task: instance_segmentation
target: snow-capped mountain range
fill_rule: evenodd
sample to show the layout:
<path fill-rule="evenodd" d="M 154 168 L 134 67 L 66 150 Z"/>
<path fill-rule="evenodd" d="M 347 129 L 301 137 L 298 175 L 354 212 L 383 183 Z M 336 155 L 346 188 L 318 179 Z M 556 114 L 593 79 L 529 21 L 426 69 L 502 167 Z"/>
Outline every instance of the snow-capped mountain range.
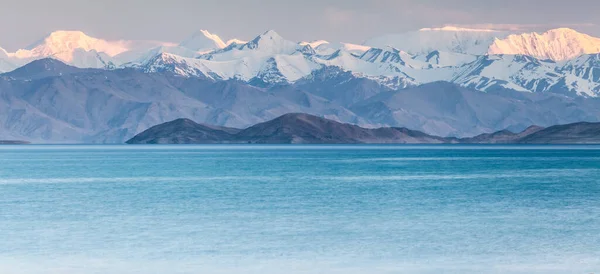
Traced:
<path fill-rule="evenodd" d="M 216 80 L 234 79 L 266 85 L 288 84 L 310 76 L 315 71 L 325 67 L 336 66 L 357 76 L 376 80 L 394 89 L 416 86 L 437 81 L 446 81 L 483 91 L 500 88 L 532 92 L 543 92 L 552 91 L 570 95 L 593 97 L 600 95 L 599 67 L 600 39 L 565 28 L 555 29 L 542 33 L 525 33 L 521 34 L 490 30 L 445 27 L 423 29 L 412 32 L 375 37 L 360 44 L 329 42 L 322 40 L 310 42 L 296 42 L 285 39 L 274 31 L 268 31 L 249 41 L 234 39 L 225 42 L 217 35 L 204 30 L 196 32 L 179 44 L 147 41 L 108 41 L 91 37 L 79 31 L 57 31 L 26 48 L 11 53 L 0 48 L 0 72 L 9 72 L 34 60 L 51 57 L 80 68 L 105 68 L 134 67 L 149 72 L 169 70 L 187 77 L 201 76 Z"/>
<path fill-rule="evenodd" d="M 169 70 L 185 76 L 202 76 L 217 80 L 237 79 L 244 81 L 257 81 L 265 85 L 292 83 L 324 67 L 335 66 L 359 76 L 377 80 L 393 88 L 401 88 L 439 81 L 446 81 L 484 91 L 496 88 L 505 88 L 533 92 L 558 91 L 563 93 L 594 97 L 600 95 L 600 83 L 596 74 L 600 68 L 596 66 L 600 51 L 600 39 L 565 28 L 550 30 L 542 34 L 534 33 L 513 34 L 501 31 L 446 27 L 424 29 L 406 33 L 380 36 L 368 40 L 361 44 L 331 43 L 324 40 L 309 42 L 293 42 L 282 37 L 274 31 L 267 31 L 249 42 L 233 39 L 225 42 L 217 35 L 204 30 L 198 31 L 179 44 L 143 41 L 108 41 L 91 37 L 79 31 L 57 31 L 26 48 L 11 53 L 0 48 L 0 72 L 9 72 L 34 60 L 51 57 L 80 68 L 102 68 L 135 67 L 149 72 Z"/>
<path fill-rule="evenodd" d="M 289 112 L 303 112 L 367 127 L 390 126 L 405 127 L 441 136 L 469 136 L 506 129 L 521 130 L 532 125 L 546 126 L 583 121 L 600 122 L 600 40 L 569 29 L 558 29 L 539 34 L 524 34 L 446 27 L 378 37 L 357 44 L 325 41 L 295 42 L 284 38 L 274 31 L 267 31 L 248 41 L 237 39 L 226 40 L 205 30 L 198 31 L 180 43 L 145 41 L 109 41 L 91 37 L 79 31 L 55 31 L 27 48 L 13 52 L 0 49 L 0 139 L 16 139 L 37 142 L 121 142 L 154 125 L 179 118 L 188 118 L 198 122 L 240 128 L 268 120 Z"/>

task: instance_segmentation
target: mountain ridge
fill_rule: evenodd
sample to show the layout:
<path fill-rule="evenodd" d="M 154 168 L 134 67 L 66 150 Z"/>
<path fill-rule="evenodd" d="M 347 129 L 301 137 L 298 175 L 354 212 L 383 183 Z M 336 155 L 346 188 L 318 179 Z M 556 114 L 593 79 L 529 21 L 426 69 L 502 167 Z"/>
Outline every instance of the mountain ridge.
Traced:
<path fill-rule="evenodd" d="M 186 77 L 170 70 L 145 71 L 141 68 L 93 69 L 80 69 L 53 59 L 46 59 L 34 62 L 15 72 L 0 75 L 0 130 L 0 138 L 32 141 L 38 143 L 118 143 L 130 138 L 136 133 L 153 125 L 183 117 L 204 123 L 230 127 L 244 127 L 272 119 L 286 113 L 300 112 L 324 116 L 335 120 L 357 124 L 369 128 L 385 126 L 410 128 L 439 136 L 465 137 L 505 129 L 520 131 L 532 124 L 547 126 L 583 121 L 600 122 L 600 99 L 564 95 L 557 92 L 522 92 L 504 88 L 489 88 L 484 92 L 446 81 L 415 85 L 400 78 L 387 79 L 392 85 L 331 66 L 326 66 L 293 83 L 267 83 L 282 76 L 276 70 L 250 82 L 239 79 L 197 76 Z M 276 60 L 274 68 L 283 64 Z"/>
<path fill-rule="evenodd" d="M 560 28 L 550 30 L 540 34 L 535 32 L 531 33 L 513 34 L 505 38 L 496 40 L 489 46 L 488 54 L 494 55 L 498 54 L 525 55 L 536 57 L 538 59 L 547 59 L 555 61 L 566 61 L 585 54 L 594 54 L 600 52 L 600 38 L 596 38 L 576 31 L 568 28 Z"/>
<path fill-rule="evenodd" d="M 367 143 L 393 143 L 401 141 L 405 143 L 418 143 L 422 142 L 433 143 L 443 143 L 447 139 L 431 136 L 423 133 L 402 128 L 381 128 L 369 129 L 350 124 L 334 121 L 303 113 L 288 113 L 266 122 L 260 123 L 244 129 L 230 129 L 230 134 L 225 134 L 225 131 L 217 128 L 211 128 L 186 119 L 180 119 L 155 126 L 150 129 L 139 134 L 125 143 L 132 144 L 151 143 L 155 144 L 166 143 L 245 143 L 256 144 L 308 144 L 312 143 L 327 144 L 346 143 L 350 144 Z M 163 130 L 171 127 L 173 131 Z M 219 137 L 224 139 L 215 139 Z M 159 136 L 152 135 L 154 133 Z"/>
<path fill-rule="evenodd" d="M 446 81 L 485 92 L 494 89 L 505 88 L 528 92 L 555 92 L 571 96 L 595 97 L 600 96 L 600 64 L 592 60 L 600 51 L 600 38 L 594 38 L 570 29 L 554 29 L 542 34 L 509 34 L 492 30 L 466 29 L 451 27 L 425 29 L 400 35 L 402 43 L 374 43 L 366 45 L 319 41 L 312 43 L 289 41 L 270 29 L 248 42 L 240 41 L 226 43 L 217 35 L 204 30 L 199 31 L 177 45 L 140 44 L 134 41 L 119 41 L 113 42 L 92 37 L 77 31 L 56 31 L 32 46 L 33 50 L 22 50 L 21 58 L 17 58 L 15 53 L 0 54 L 0 72 L 14 70 L 36 59 L 53 58 L 80 68 L 112 69 L 134 67 L 149 72 L 169 70 L 174 73 L 189 77 L 205 77 L 217 80 L 240 80 L 264 86 L 291 84 L 309 76 L 313 72 L 328 66 L 335 66 L 359 76 L 377 81 L 394 89 L 398 89 L 440 81 Z M 516 51 L 511 45 L 491 52 L 488 48 L 492 43 L 501 44 L 508 37 L 543 37 L 536 40 L 526 39 L 527 43 L 518 43 Z M 467 50 L 476 46 L 477 52 Z M 547 57 L 559 60 L 548 61 Z"/>
<path fill-rule="evenodd" d="M 244 129 L 219 128 L 196 123 L 188 119 L 179 119 L 161 124 L 144 131 L 126 142 L 128 144 L 276 144 L 600 144 L 600 123 L 583 122 L 570 124 L 553 126 L 546 128 L 531 126 L 521 132 L 516 133 L 506 130 L 476 136 L 468 138 L 457 138 L 433 136 L 417 131 L 404 128 L 384 127 L 369 129 L 316 116 L 303 113 L 288 113 L 269 121 L 263 122 Z"/>

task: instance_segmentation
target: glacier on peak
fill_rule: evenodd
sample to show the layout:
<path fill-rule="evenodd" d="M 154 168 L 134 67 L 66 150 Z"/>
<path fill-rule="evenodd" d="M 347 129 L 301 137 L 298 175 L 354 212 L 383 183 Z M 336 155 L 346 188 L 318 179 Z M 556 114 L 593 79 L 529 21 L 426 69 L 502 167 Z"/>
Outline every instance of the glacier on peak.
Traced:
<path fill-rule="evenodd" d="M 550 30 L 540 34 L 535 32 L 531 33 L 513 34 L 503 39 L 496 40 L 489 46 L 488 54 L 516 54 L 529 55 L 541 59 L 548 59 L 556 61 L 561 61 L 571 59 L 584 54 L 589 54 L 600 53 L 600 38 L 593 37 L 568 28 L 560 28 Z"/>
<path fill-rule="evenodd" d="M 86 51 L 91 51 L 102 52 L 110 56 L 114 56 L 129 50 L 125 41 L 118 41 L 112 42 L 91 37 L 80 31 L 56 31 L 51 33 L 41 40 L 31 45 L 25 49 L 18 50 L 14 55 L 15 57 L 20 58 L 45 57 L 53 56 L 63 61 L 69 62 L 72 61 L 74 51 L 78 49 Z"/>

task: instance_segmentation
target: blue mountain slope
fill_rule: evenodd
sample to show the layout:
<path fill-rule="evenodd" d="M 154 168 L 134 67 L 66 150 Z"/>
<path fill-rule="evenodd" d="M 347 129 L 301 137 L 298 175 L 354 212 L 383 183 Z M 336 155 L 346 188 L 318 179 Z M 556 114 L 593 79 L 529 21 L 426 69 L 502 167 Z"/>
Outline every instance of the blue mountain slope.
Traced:
<path fill-rule="evenodd" d="M 441 82 L 400 90 L 393 90 L 375 81 L 330 68 L 317 71 L 309 78 L 290 84 L 262 87 L 257 87 L 239 80 L 217 81 L 202 77 L 183 77 L 168 71 L 149 73 L 135 69 L 98 70 L 69 67 L 57 61 L 41 60 L 11 73 L 0 75 L 0 139 L 40 142 L 65 143 L 98 142 L 121 143 L 151 126 L 181 118 L 187 118 L 201 123 L 239 128 L 243 128 L 272 119 L 287 113 L 308 113 L 338 121 L 356 124 L 365 127 L 388 126 L 405 127 L 440 136 L 469 136 L 505 129 L 521 130 L 531 125 L 547 126 L 582 121 L 600 121 L 600 100 L 591 98 L 570 97 L 549 93 L 526 93 L 503 89 L 491 89 L 486 93 L 460 87 L 455 84 Z"/>

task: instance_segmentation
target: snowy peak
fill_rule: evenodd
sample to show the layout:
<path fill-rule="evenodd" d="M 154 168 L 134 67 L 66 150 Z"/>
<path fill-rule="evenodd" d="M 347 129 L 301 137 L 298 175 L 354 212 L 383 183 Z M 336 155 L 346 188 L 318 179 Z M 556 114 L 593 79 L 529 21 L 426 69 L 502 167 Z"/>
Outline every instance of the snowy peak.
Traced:
<path fill-rule="evenodd" d="M 547 36 L 551 39 L 557 39 L 561 37 L 578 36 L 585 36 L 590 37 L 590 36 L 579 32 L 573 29 L 567 28 L 555 28 L 557 29 L 552 29 L 547 31 L 540 36 Z"/>
<path fill-rule="evenodd" d="M 150 58 L 138 66 L 146 73 L 165 72 L 169 72 L 186 77 L 206 77 L 210 78 L 207 74 L 208 68 L 202 64 L 202 60 L 187 58 L 164 52 L 161 52 Z"/>
<path fill-rule="evenodd" d="M 56 31 L 26 49 L 17 51 L 15 55 L 20 58 L 45 57 L 54 56 L 64 61 L 68 62 L 72 61 L 72 55 L 75 50 L 92 51 L 101 52 L 110 56 L 114 56 L 129 50 L 126 46 L 124 42 L 111 42 L 104 40 L 91 37 L 80 31 Z"/>
<path fill-rule="evenodd" d="M 556 61 L 562 61 L 574 58 L 583 54 L 587 54 L 600 53 L 600 38 L 596 38 L 567 28 L 557 28 L 541 34 L 537 33 L 530 33 L 510 35 L 504 39 L 498 39 L 490 46 L 488 54 L 518 54 L 529 55 L 541 59 L 548 59 Z"/>
<path fill-rule="evenodd" d="M 13 53 L 6 53 L 6 57 L 3 58 L 5 63 L 0 70 L 8 71 L 2 68 L 5 67 L 7 62 L 18 66 L 22 66 L 34 60 L 46 58 L 53 58 L 77 67 L 86 68 L 104 68 L 113 67 L 113 62 L 112 57 L 130 50 L 128 46 L 130 42 L 124 41 L 118 41 L 112 42 L 91 37 L 80 31 L 57 31 L 52 33 L 25 49 L 21 49 Z"/>
<path fill-rule="evenodd" d="M 17 67 L 22 66 L 32 61 L 47 58 L 53 58 L 74 66 L 82 68 L 113 68 L 118 65 L 130 62 L 145 54 L 149 49 L 162 45 L 164 46 L 172 44 L 156 41 L 131 41 L 127 40 L 111 41 L 95 38 L 88 35 L 80 31 L 55 31 L 29 46 L 24 49 L 20 49 L 15 52 L 0 52 L 0 72 L 9 71 Z"/>
<path fill-rule="evenodd" d="M 217 35 L 213 34 L 206 30 L 199 30 L 190 37 L 181 43 L 180 46 L 187 48 L 194 51 L 207 51 L 224 48 L 228 45 Z"/>
<path fill-rule="evenodd" d="M 56 31 L 49 34 L 45 37 L 35 43 L 31 45 L 26 48 L 28 50 L 32 50 L 39 47 L 44 45 L 53 46 L 62 46 L 62 44 L 72 44 L 80 45 L 91 44 L 95 43 L 97 39 L 91 37 L 80 31 Z M 70 46 L 72 45 L 65 45 Z"/>
<path fill-rule="evenodd" d="M 279 35 L 276 31 L 272 30 L 269 30 L 265 32 L 257 37 L 258 38 L 262 39 L 277 40 L 285 40 L 284 38 Z"/>
<path fill-rule="evenodd" d="M 265 53 L 272 54 L 290 54 L 302 48 L 299 44 L 285 39 L 276 32 L 272 30 L 270 30 L 258 36 L 251 41 L 245 44 L 242 48 L 243 49 L 259 50 Z"/>

